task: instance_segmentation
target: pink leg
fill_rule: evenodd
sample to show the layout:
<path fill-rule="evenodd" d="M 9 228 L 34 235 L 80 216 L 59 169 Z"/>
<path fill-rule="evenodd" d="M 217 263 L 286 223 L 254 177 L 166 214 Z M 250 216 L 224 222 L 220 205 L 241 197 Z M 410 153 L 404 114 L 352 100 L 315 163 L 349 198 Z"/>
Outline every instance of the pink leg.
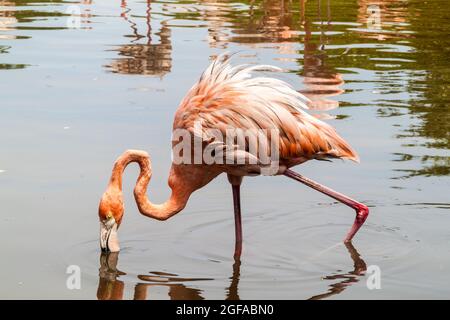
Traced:
<path fill-rule="evenodd" d="M 284 173 L 286 176 L 302 183 L 335 199 L 356 210 L 356 217 L 354 222 L 344 241 L 345 242 L 351 241 L 354 236 L 363 224 L 367 218 L 369 214 L 369 210 L 367 206 L 331 189 L 322 185 L 291 170 L 287 169 Z"/>
<path fill-rule="evenodd" d="M 241 255 L 242 249 L 242 227 L 241 218 L 240 195 L 240 185 L 232 185 L 233 197 L 234 208 L 235 224 L 235 248 L 234 257 L 238 259 Z"/>

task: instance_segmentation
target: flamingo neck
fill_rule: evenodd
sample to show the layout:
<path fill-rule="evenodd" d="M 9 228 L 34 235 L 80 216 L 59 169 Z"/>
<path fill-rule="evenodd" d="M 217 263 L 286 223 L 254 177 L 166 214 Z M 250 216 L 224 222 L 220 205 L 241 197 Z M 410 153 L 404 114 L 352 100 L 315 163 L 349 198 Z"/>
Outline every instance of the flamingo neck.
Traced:
<path fill-rule="evenodd" d="M 183 209 L 187 203 L 190 193 L 185 190 L 181 190 L 175 186 L 179 185 L 177 176 L 171 171 L 171 177 L 168 179 L 174 183 L 169 184 L 172 190 L 170 197 L 167 201 L 161 204 L 155 204 L 151 202 L 147 195 L 148 186 L 152 176 L 151 163 L 149 155 L 145 151 L 135 150 L 128 150 L 118 158 L 114 166 L 109 185 L 110 188 L 117 188 L 121 193 L 122 189 L 122 179 L 125 168 L 131 163 L 136 162 L 140 168 L 140 173 L 134 189 L 134 195 L 139 210 L 143 215 L 160 220 L 165 220 Z"/>

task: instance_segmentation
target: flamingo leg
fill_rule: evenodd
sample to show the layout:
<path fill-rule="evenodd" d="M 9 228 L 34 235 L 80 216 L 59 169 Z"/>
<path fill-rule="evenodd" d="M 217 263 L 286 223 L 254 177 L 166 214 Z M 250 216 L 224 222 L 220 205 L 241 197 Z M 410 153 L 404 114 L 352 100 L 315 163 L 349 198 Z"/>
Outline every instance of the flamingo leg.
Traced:
<path fill-rule="evenodd" d="M 241 255 L 242 249 L 242 227 L 241 216 L 240 193 L 240 185 L 241 184 L 237 185 L 232 184 L 233 199 L 234 207 L 235 229 L 235 248 L 234 257 L 238 259 Z"/>
<path fill-rule="evenodd" d="M 329 188 L 318 183 L 295 172 L 291 170 L 287 169 L 284 173 L 284 175 L 295 180 L 300 182 L 318 191 L 327 195 L 348 206 L 352 208 L 356 211 L 356 217 L 354 222 L 350 230 L 344 240 L 344 242 L 350 242 L 359 229 L 363 225 L 369 214 L 369 210 L 367 206 L 344 195 Z"/>

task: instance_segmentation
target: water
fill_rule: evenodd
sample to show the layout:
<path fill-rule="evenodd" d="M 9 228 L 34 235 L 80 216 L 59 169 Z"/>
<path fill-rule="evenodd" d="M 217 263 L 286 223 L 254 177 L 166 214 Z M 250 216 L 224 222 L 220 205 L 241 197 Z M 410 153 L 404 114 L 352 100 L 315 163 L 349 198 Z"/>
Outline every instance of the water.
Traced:
<path fill-rule="evenodd" d="M 446 1 L 317 1 L 272 1 L 121 1 L 0 1 L 0 255 L 0 298 L 59 298 L 238 299 L 266 298 L 307 299 L 449 298 L 450 238 L 449 190 L 450 74 L 449 8 Z M 313 99 L 313 113 L 335 126 L 360 154 L 362 164 L 311 162 L 296 168 L 299 172 L 368 204 L 372 213 L 350 247 L 340 243 L 354 219 L 354 211 L 285 177 L 246 178 L 242 190 L 244 249 L 241 261 L 233 261 L 234 236 L 231 190 L 225 177 L 220 177 L 193 195 L 185 211 L 164 223 L 141 217 L 133 201 L 132 190 L 139 169 L 130 166 L 124 178 L 126 213 L 120 234 L 123 249 L 119 255 L 103 256 L 99 255 L 97 206 L 115 158 L 128 147 L 147 150 L 152 156 L 154 175 L 148 192 L 153 201 L 162 202 L 168 196 L 167 173 L 170 166 L 170 139 L 172 119 L 178 103 L 212 57 L 224 51 L 237 52 L 233 63 L 263 63 L 277 65 L 286 71 L 279 76 Z M 66 289 L 66 267 L 77 264 L 82 270 L 81 290 Z M 374 265 L 381 269 L 381 290 L 368 290 L 366 269 Z"/>

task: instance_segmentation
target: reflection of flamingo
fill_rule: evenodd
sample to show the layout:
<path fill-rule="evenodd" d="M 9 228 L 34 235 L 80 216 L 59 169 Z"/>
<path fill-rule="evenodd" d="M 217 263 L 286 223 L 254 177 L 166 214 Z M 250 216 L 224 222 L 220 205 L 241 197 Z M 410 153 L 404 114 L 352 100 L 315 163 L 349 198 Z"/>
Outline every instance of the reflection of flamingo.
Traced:
<path fill-rule="evenodd" d="M 302 24 L 305 30 L 304 45 L 304 61 L 303 73 L 306 89 L 300 91 L 312 101 L 309 107 L 313 110 L 322 111 L 326 111 L 338 108 L 340 102 L 326 98 L 339 95 L 345 91 L 340 87 L 344 82 L 341 75 L 330 68 L 326 64 L 325 43 L 326 35 L 323 29 L 323 22 L 321 16 L 321 1 L 318 2 L 318 20 L 321 21 L 321 32 L 319 44 L 311 40 L 313 40 L 310 22 L 305 17 L 305 1 L 301 0 L 302 14 Z M 331 16 L 330 2 L 328 0 L 327 5 L 327 13 L 328 27 L 330 26 Z M 324 117 L 324 113 L 319 116 Z"/>
<path fill-rule="evenodd" d="M 233 272 L 232 277 L 230 277 L 231 282 L 229 288 L 228 286 L 226 300 L 240 300 L 238 286 L 239 286 L 241 262 L 240 257 L 235 257 L 233 267 Z"/>
<path fill-rule="evenodd" d="M 228 63 L 228 58 L 222 55 L 209 66 L 200 79 L 184 99 L 176 113 L 173 126 L 174 132 L 189 133 L 189 146 L 195 145 L 186 151 L 182 150 L 183 163 L 172 163 L 168 182 L 172 192 L 169 200 L 162 204 L 153 204 L 146 195 L 148 185 L 152 175 L 150 159 L 146 152 L 133 150 L 127 151 L 118 158 L 114 166 L 109 184 L 100 202 L 99 211 L 101 230 L 101 246 L 103 250 L 118 251 L 117 229 L 121 223 L 124 211 L 122 188 L 122 177 L 125 167 L 132 162 L 138 162 L 141 171 L 134 190 L 134 194 L 139 210 L 143 215 L 159 220 L 166 220 L 182 210 L 186 205 L 191 194 L 206 185 L 221 173 L 226 173 L 232 186 L 234 205 L 236 242 L 235 247 L 235 257 L 241 256 L 242 238 L 240 201 L 240 185 L 244 176 L 256 175 L 268 172 L 275 167 L 276 171 L 270 174 L 284 175 L 307 185 L 355 209 L 357 213 L 355 221 L 344 241 L 350 241 L 367 218 L 369 209 L 364 205 L 298 174 L 288 168 L 313 159 L 324 160 L 331 158 L 345 158 L 358 161 L 358 156 L 331 126 L 311 116 L 303 110 L 306 106 L 307 99 L 282 81 L 263 77 L 251 78 L 250 72 L 254 70 L 280 70 L 273 67 L 263 66 L 239 66 L 232 68 Z M 243 148 L 220 141 L 207 134 L 212 130 L 218 131 L 225 138 L 230 129 L 245 129 L 249 135 Z M 267 150 L 271 155 L 278 154 L 278 158 L 268 163 L 261 156 L 261 151 L 256 150 L 251 142 L 261 136 L 261 130 L 269 130 L 277 132 L 266 137 L 265 146 L 277 144 L 277 149 Z M 210 162 L 201 157 L 199 163 L 197 147 L 200 142 L 201 156 L 209 151 L 216 161 Z M 180 141 L 173 140 L 173 149 L 179 148 Z"/>
<path fill-rule="evenodd" d="M 325 280 L 337 280 L 344 279 L 337 283 L 330 285 L 330 289 L 327 293 L 316 295 L 310 298 L 310 300 L 318 300 L 330 297 L 330 296 L 338 294 L 345 290 L 348 287 L 353 284 L 358 282 L 360 277 L 364 275 L 367 269 L 366 263 L 360 256 L 360 255 L 354 246 L 350 243 L 345 243 L 347 249 L 354 264 L 354 270 L 344 274 L 336 274 L 329 276 L 324 277 Z"/>
<path fill-rule="evenodd" d="M 5 31 L 16 30 L 15 25 L 16 25 L 18 21 L 16 17 L 14 16 L 15 12 L 14 8 L 11 9 L 13 10 L 0 10 L 0 31 Z M 7 34 L 0 34 L 0 40 L 5 40 L 16 39 L 16 36 Z M 11 6 L 16 6 L 15 2 L 7 1 L 0 1 L 0 6 L 4 6 L 7 7 Z M 0 53 L 2 53 L 1 50 L 2 49 L 0 46 Z"/>
<path fill-rule="evenodd" d="M 160 29 L 156 34 L 160 39 L 159 43 L 153 43 L 151 21 L 151 0 L 147 0 L 146 11 L 146 28 L 147 30 L 145 35 L 140 34 L 137 27 L 137 24 L 128 17 L 128 13 L 132 10 L 127 5 L 127 1 L 122 0 L 121 7 L 123 10 L 121 17 L 130 24 L 133 34 L 125 36 L 133 39 L 130 44 L 122 45 L 118 48 L 120 58 L 114 60 L 111 64 L 107 66 L 112 72 L 124 74 L 138 74 L 163 76 L 171 71 L 172 61 L 171 55 L 172 49 L 171 38 L 171 30 L 167 26 L 167 21 L 162 21 Z M 141 40 L 146 40 L 146 43 L 135 43 Z"/>
<path fill-rule="evenodd" d="M 102 253 L 100 257 L 99 282 L 97 293 L 97 298 L 100 300 L 118 300 L 123 298 L 124 282 L 119 280 L 120 275 L 125 275 L 126 273 L 122 272 L 117 269 L 118 257 L 118 253 L 114 253 L 106 254 Z"/>
<path fill-rule="evenodd" d="M 255 47 L 254 44 L 265 43 L 277 43 L 275 47 L 281 54 L 296 54 L 295 44 L 298 42 L 298 33 L 294 25 L 292 1 L 288 0 L 269 0 L 260 2 L 255 6 L 253 0 L 250 4 L 248 19 L 235 21 L 235 27 L 232 32 L 235 36 L 229 38 L 228 41 L 245 44 L 248 46 Z"/>
<path fill-rule="evenodd" d="M 188 282 L 213 280 L 208 278 L 181 278 L 176 275 L 163 272 L 151 272 L 152 275 L 138 275 L 139 282 L 134 289 L 134 300 L 141 300 L 147 299 L 147 292 L 150 287 L 157 286 L 164 286 L 169 288 L 169 297 L 173 300 L 200 300 L 204 299 L 201 295 L 201 290 L 188 287 L 185 283 Z M 117 269 L 118 257 L 118 253 L 102 253 L 100 257 L 99 282 L 97 293 L 98 300 L 122 300 L 124 296 L 125 283 L 118 278 L 122 275 L 127 274 Z"/>
<path fill-rule="evenodd" d="M 375 39 L 379 41 L 383 41 L 391 38 L 408 37 L 411 35 L 402 32 L 405 28 L 406 17 L 408 16 L 408 7 L 404 4 L 408 0 L 358 0 L 357 2 L 359 7 L 357 15 L 357 22 L 368 27 L 359 30 L 363 37 Z"/>
<path fill-rule="evenodd" d="M 138 300 L 148 299 L 148 292 L 151 287 L 165 286 L 169 288 L 168 295 L 171 300 L 201 300 L 206 298 L 202 296 L 203 290 L 190 287 L 188 283 L 203 281 L 212 281 L 215 279 L 209 278 L 182 278 L 175 274 L 153 271 L 148 274 L 136 276 L 141 281 L 135 285 L 133 299 Z M 111 253 L 104 253 L 102 252 L 100 256 L 99 281 L 97 292 L 97 298 L 100 300 L 120 300 L 124 298 L 125 284 L 119 277 L 127 274 L 117 269 L 119 253 L 115 252 Z M 353 271 L 340 274 L 334 274 L 323 278 L 326 280 L 343 280 L 336 283 L 331 284 L 328 292 L 311 297 L 310 300 L 318 300 L 342 293 L 347 288 L 353 284 L 358 282 L 368 269 L 365 262 L 351 242 L 344 243 L 354 264 Z M 233 269 L 229 286 L 226 290 L 226 300 L 240 300 L 239 291 L 240 272 L 241 264 L 240 257 L 234 259 Z"/>

